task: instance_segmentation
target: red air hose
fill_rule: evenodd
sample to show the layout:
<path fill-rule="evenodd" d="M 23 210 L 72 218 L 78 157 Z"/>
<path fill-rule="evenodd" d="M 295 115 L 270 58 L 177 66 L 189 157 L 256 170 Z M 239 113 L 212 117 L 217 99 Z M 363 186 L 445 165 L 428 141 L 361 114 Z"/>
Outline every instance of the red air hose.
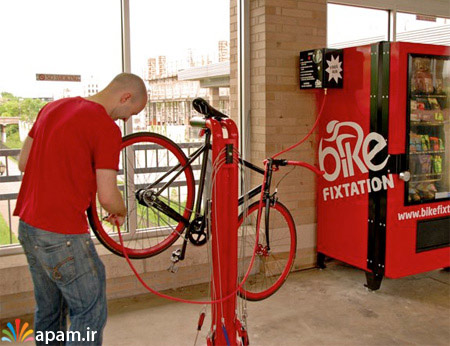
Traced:
<path fill-rule="evenodd" d="M 117 220 L 116 220 L 115 224 L 117 228 L 119 237 L 120 243 L 122 247 L 122 251 L 124 255 L 127 262 L 137 278 L 146 289 L 152 293 L 160 297 L 178 302 L 194 304 L 217 304 L 222 302 L 236 295 L 236 294 L 241 288 L 243 286 L 249 275 L 254 262 L 259 239 L 259 234 L 260 216 L 259 214 L 257 222 L 257 228 L 255 245 L 253 251 L 252 257 L 250 262 L 249 267 L 242 281 L 236 289 L 236 290 L 224 297 L 220 299 L 209 301 L 195 301 L 187 300 L 170 296 L 159 292 L 149 287 L 141 277 L 132 263 L 125 249 L 121 232 L 120 231 L 120 226 Z M 263 188 L 261 192 L 260 203 L 260 209 L 262 206 Z M 267 168 L 265 171 L 263 185 L 263 187 L 265 183 L 266 179 Z"/>
<path fill-rule="evenodd" d="M 320 109 L 319 113 L 313 126 L 306 136 L 298 142 L 295 144 L 287 148 L 272 156 L 272 158 L 275 158 L 284 153 L 291 150 L 300 145 L 309 138 L 309 137 L 313 132 L 317 126 L 320 118 L 321 118 L 323 111 L 324 106 L 327 93 L 327 89 L 324 89 L 324 95 L 322 103 Z"/>

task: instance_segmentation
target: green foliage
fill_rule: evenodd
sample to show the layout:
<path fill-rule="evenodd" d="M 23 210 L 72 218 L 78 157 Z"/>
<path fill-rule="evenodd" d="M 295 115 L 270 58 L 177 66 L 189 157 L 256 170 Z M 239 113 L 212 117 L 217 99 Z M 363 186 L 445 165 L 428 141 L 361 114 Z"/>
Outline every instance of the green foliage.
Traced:
<path fill-rule="evenodd" d="M 11 232 L 9 227 L 7 223 L 4 219 L 2 215 L 0 213 L 0 245 L 2 245 L 18 243 L 18 240 L 15 234 Z"/>
<path fill-rule="evenodd" d="M 6 127 L 6 142 L 5 144 L 8 148 L 13 149 L 18 149 L 22 148 L 22 142 L 20 141 L 20 137 L 18 127 L 17 125 L 10 125 Z"/>
<path fill-rule="evenodd" d="M 33 122 L 36 118 L 39 111 L 47 102 L 39 99 L 25 98 L 21 98 L 17 97 L 10 93 L 6 92 L 1 93 L 2 98 L 0 100 L 0 116 L 5 117 L 20 117 L 23 121 Z"/>

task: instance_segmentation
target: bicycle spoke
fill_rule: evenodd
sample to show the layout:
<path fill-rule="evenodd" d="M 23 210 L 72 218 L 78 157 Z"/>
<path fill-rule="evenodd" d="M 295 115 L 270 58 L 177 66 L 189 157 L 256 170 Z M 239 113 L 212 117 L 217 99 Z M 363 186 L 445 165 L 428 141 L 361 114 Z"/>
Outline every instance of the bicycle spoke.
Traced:
<path fill-rule="evenodd" d="M 280 204 L 277 204 L 270 209 L 270 222 L 268 230 L 265 229 L 265 223 L 261 222 L 259 233 L 255 259 L 248 278 L 239 294 L 243 297 L 250 300 L 259 300 L 267 298 L 275 292 L 281 286 L 288 275 L 294 261 L 296 249 L 296 238 L 295 227 L 292 218 L 286 208 Z M 241 267 L 239 272 L 241 276 L 246 272 L 250 262 L 252 250 L 254 249 L 256 238 L 256 221 L 259 203 L 255 202 L 249 209 L 249 214 L 244 223 L 241 214 L 239 233 L 240 237 L 244 238 L 240 244 L 241 250 L 239 253 L 242 260 Z M 266 239 L 266 231 L 269 232 L 269 248 Z M 246 249 L 247 256 L 245 256 L 244 248 Z"/>
<path fill-rule="evenodd" d="M 118 183 L 128 207 L 128 214 L 127 223 L 123 226 L 124 236 L 124 245 L 131 258 L 138 258 L 152 256 L 162 251 L 168 247 L 179 237 L 186 226 L 179 221 L 175 220 L 153 207 L 139 204 L 136 198 L 136 192 L 148 186 L 152 186 L 150 193 L 155 196 L 158 200 L 188 220 L 192 209 L 195 190 L 194 179 L 191 167 L 187 166 L 181 171 L 177 169 L 171 172 L 172 168 L 178 166 L 186 166 L 187 159 L 179 147 L 165 137 L 151 133 L 142 135 L 138 134 L 130 135 L 124 139 L 124 148 L 121 153 L 120 168 L 118 176 Z M 92 219 L 97 227 L 97 236 L 108 248 L 117 254 L 121 254 L 121 247 L 117 238 L 117 230 L 103 222 L 96 220 L 102 213 L 101 211 Z"/>

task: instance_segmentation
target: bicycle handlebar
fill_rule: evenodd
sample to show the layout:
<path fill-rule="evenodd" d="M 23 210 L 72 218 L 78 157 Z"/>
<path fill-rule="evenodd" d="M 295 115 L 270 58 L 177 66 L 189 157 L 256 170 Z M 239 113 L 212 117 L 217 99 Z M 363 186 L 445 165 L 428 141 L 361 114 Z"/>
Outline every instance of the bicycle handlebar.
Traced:
<path fill-rule="evenodd" d="M 195 127 L 199 127 L 203 128 L 206 127 L 206 118 L 202 117 L 192 117 L 189 121 L 191 126 Z"/>
<path fill-rule="evenodd" d="M 316 174 L 320 176 L 324 174 L 326 172 L 320 170 L 314 166 L 305 162 L 301 161 L 291 161 L 283 159 L 275 159 L 271 158 L 270 160 L 266 160 L 265 162 L 272 162 L 272 165 L 279 166 L 289 166 L 287 165 L 296 166 L 301 166 L 306 168 L 312 171 Z"/>

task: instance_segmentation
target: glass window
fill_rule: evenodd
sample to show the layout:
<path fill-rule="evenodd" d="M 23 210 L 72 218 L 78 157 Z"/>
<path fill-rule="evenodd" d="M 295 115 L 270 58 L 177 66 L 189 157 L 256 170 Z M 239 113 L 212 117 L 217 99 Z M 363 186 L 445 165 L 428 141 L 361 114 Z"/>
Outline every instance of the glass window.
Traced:
<path fill-rule="evenodd" d="M 338 48 L 356 46 L 382 41 L 388 39 L 389 16 L 388 11 L 357 7 L 333 4 L 328 4 L 327 9 L 327 47 L 332 48 Z"/>
<path fill-rule="evenodd" d="M 230 0 L 191 0 L 144 1 L 130 0 L 131 60 L 132 72 L 146 79 L 149 95 L 149 102 L 147 108 L 133 120 L 133 131 L 150 131 L 162 133 L 178 143 L 194 140 L 199 130 L 188 127 L 190 117 L 198 114 L 191 107 L 192 100 L 197 97 L 203 97 L 215 107 L 225 113 L 229 113 L 229 44 L 230 22 Z"/>
<path fill-rule="evenodd" d="M 89 84 L 98 84 L 101 88 L 122 70 L 121 39 L 121 15 L 120 2 L 112 2 L 108 0 L 98 0 L 94 1 L 84 0 L 60 1 L 42 0 L 38 1 L 28 0 L 8 0 L 0 2 L 0 32 L 2 32 L 2 47 L 7 47 L 0 56 L 0 92 L 7 92 L 22 98 L 31 98 L 58 99 L 64 96 L 83 96 Z M 80 75 L 81 82 L 47 81 L 37 81 L 36 74 Z"/>
<path fill-rule="evenodd" d="M 70 96 L 88 96 L 102 88 L 117 74 L 122 71 L 121 34 L 121 9 L 119 1 L 101 0 L 67 0 L 63 1 L 45 0 L 1 0 L 0 5 L 0 26 L 1 38 L 0 73 L 0 245 L 17 243 L 18 218 L 12 217 L 21 178 L 17 165 L 17 158 L 23 141 L 27 135 L 41 107 L 50 101 Z M 93 89 L 93 84 L 99 85 Z"/>
<path fill-rule="evenodd" d="M 430 16 L 402 13 L 397 13 L 396 38 L 397 41 L 444 45 L 450 46 L 450 19 Z"/>

